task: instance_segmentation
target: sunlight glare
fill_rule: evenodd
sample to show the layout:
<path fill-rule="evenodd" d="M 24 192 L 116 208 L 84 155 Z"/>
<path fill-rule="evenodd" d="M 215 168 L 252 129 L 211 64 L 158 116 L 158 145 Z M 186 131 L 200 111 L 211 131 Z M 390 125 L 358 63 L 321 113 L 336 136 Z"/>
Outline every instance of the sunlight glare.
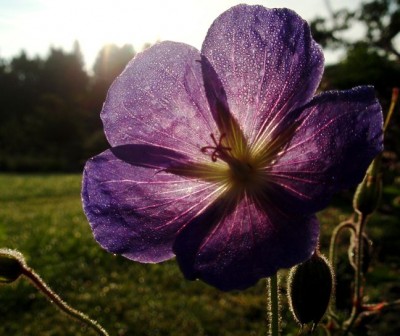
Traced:
<path fill-rule="evenodd" d="M 47 29 L 54 26 L 53 41 L 57 41 L 57 45 L 71 45 L 73 41 L 66 41 L 73 36 L 79 41 L 88 63 L 92 63 L 101 47 L 106 44 L 113 43 L 119 45 L 129 43 L 133 45 L 136 51 L 140 51 L 146 43 L 153 43 L 170 37 L 180 41 L 185 41 L 199 48 L 204 37 L 196 35 L 199 23 L 205 26 L 204 33 L 211 22 L 199 22 L 206 17 L 206 13 L 199 13 L 198 8 L 206 12 L 206 8 L 197 2 L 186 2 L 182 1 L 172 2 L 155 0 L 147 1 L 132 1 L 114 0 L 112 6 L 107 2 L 72 0 L 68 2 L 60 2 L 44 0 L 46 10 L 42 14 L 42 18 L 36 22 L 46 26 L 41 29 Z M 196 11 L 199 15 L 195 17 L 185 16 L 183 13 L 192 13 Z M 177 23 L 173 18 L 178 13 L 182 13 Z M 53 15 L 57 12 L 61 15 Z"/>

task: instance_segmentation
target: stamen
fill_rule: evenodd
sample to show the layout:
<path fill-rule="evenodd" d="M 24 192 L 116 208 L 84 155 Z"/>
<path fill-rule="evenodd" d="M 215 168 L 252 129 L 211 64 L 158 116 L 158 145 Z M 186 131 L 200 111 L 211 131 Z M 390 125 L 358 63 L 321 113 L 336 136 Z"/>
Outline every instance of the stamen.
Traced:
<path fill-rule="evenodd" d="M 220 137 L 218 143 L 217 141 L 214 135 L 215 134 L 210 134 L 211 137 L 215 145 L 216 146 L 206 146 L 201 148 L 201 152 L 205 154 L 210 150 L 214 150 L 211 154 L 211 158 L 213 162 L 216 162 L 219 157 L 220 159 L 221 155 L 223 155 L 225 151 L 230 151 L 231 149 L 232 148 L 228 147 L 222 145 L 222 140 L 226 137 L 226 133 L 222 133 Z"/>

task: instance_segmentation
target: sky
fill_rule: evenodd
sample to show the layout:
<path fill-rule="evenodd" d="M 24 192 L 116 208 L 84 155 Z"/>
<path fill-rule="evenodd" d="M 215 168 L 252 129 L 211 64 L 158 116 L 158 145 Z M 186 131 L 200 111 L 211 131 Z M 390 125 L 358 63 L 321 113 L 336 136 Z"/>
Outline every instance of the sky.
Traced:
<path fill-rule="evenodd" d="M 120 46 L 127 43 L 132 44 L 136 51 L 140 51 L 145 43 L 152 43 L 163 40 L 172 40 L 186 43 L 200 48 L 208 28 L 217 16 L 227 9 L 239 3 L 260 4 L 269 7 L 286 7 L 294 10 L 305 19 L 309 20 L 318 16 L 328 16 L 327 0 L 250 0 L 246 1 L 224 0 L 82 0 L 0 0 L 0 58 L 8 59 L 19 54 L 21 50 L 25 50 L 29 56 L 45 56 L 48 52 L 50 46 L 71 51 L 74 41 L 78 41 L 84 56 L 86 68 L 90 70 L 101 47 L 108 43 L 114 43 Z M 329 0 L 333 10 L 346 7 L 353 9 L 357 7 L 361 0 Z M 327 62 L 336 61 L 338 54 L 327 54 L 326 58 Z"/>

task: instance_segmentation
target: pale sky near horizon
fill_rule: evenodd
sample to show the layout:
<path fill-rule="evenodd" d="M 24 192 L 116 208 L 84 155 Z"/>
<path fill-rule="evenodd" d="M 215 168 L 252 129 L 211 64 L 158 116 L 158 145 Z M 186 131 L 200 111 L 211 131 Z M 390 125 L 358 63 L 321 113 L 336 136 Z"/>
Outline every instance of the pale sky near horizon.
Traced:
<path fill-rule="evenodd" d="M 318 16 L 328 16 L 328 11 L 325 0 L 249 0 L 245 1 L 223 0 L 106 0 L 0 0 L 0 58 L 8 59 L 24 50 L 31 56 L 39 55 L 43 56 L 47 54 L 50 46 L 61 48 L 68 51 L 72 50 L 73 43 L 77 40 L 80 44 L 84 56 L 86 67 L 91 69 L 96 56 L 103 45 L 110 43 L 121 45 L 128 43 L 133 45 L 136 51 L 140 51 L 146 42 L 153 43 L 159 40 L 170 40 L 184 42 L 199 48 L 207 32 L 208 28 L 215 18 L 225 10 L 239 3 L 260 4 L 269 7 L 286 7 L 294 10 L 305 19 L 309 20 Z M 359 5 L 360 0 L 331 0 L 330 3 L 334 10 L 346 7 L 353 9 Z M 326 57 L 328 61 L 337 57 L 333 54 Z"/>

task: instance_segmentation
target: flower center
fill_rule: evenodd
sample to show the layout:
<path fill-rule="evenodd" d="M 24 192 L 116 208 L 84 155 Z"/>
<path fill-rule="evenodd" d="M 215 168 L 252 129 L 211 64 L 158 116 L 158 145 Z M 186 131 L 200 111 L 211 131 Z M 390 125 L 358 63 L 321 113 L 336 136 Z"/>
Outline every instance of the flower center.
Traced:
<path fill-rule="evenodd" d="M 226 180 L 230 186 L 238 191 L 241 191 L 255 188 L 257 184 L 259 184 L 262 177 L 261 171 L 256 163 L 248 151 L 242 152 L 237 150 L 234 141 L 231 146 L 225 145 L 229 140 L 224 132 L 217 141 L 213 133 L 210 135 L 214 143 L 214 146 L 206 146 L 201 148 L 202 153 L 210 155 L 213 162 L 216 162 L 218 158 L 229 166 L 226 172 Z"/>

